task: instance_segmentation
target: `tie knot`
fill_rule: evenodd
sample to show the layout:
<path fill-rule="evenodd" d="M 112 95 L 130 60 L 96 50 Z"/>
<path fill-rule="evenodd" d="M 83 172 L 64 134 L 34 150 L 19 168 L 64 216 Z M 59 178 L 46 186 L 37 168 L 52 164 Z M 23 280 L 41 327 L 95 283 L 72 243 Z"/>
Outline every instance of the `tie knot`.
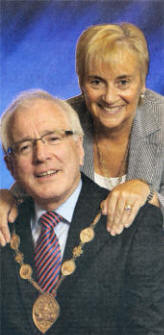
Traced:
<path fill-rule="evenodd" d="M 43 228 L 48 230 L 54 228 L 59 222 L 63 221 L 63 220 L 62 216 L 61 216 L 55 212 L 53 211 L 49 211 L 47 212 L 40 217 L 39 221 Z"/>

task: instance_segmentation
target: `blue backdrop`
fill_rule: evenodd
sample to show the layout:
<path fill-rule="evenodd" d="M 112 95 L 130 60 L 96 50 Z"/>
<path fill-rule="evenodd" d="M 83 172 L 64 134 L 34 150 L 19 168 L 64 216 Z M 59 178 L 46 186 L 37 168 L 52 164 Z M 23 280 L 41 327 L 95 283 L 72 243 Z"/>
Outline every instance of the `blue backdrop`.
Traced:
<path fill-rule="evenodd" d="M 0 115 L 11 100 L 22 90 L 33 88 L 40 88 L 45 89 L 57 96 L 61 98 L 67 98 L 79 93 L 78 83 L 75 71 L 75 52 L 76 42 L 82 31 L 92 24 L 109 23 L 128 21 L 137 25 L 143 30 L 148 41 L 151 61 L 150 62 L 150 70 L 147 82 L 148 87 L 164 95 L 164 0 L 139 0 L 135 1 L 117 0 L 80 0 L 68 1 L 56 0 L 1 0 L 1 37 L 0 41 L 1 45 L 0 66 L 1 73 L 0 78 Z M 1 163 L 0 173 L 1 177 L 1 188 L 8 187 L 12 184 L 12 179 L 7 171 L 3 162 L 3 156 L 1 151 L 0 161 Z"/>

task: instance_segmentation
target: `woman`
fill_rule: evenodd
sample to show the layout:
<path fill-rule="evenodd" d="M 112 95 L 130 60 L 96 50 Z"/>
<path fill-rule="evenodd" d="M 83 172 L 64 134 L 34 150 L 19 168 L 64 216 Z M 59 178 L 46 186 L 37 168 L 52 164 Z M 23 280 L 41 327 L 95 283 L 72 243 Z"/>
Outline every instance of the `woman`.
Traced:
<path fill-rule="evenodd" d="M 149 57 L 147 43 L 141 30 L 132 24 L 125 23 L 118 25 L 102 25 L 92 26 L 82 33 L 77 44 L 76 57 L 76 68 L 82 95 L 68 100 L 78 112 L 85 132 L 85 157 L 84 172 L 102 186 L 112 190 L 105 204 L 104 212 L 108 214 L 108 227 L 113 234 L 122 232 L 123 226 L 127 227 L 131 224 L 139 209 L 147 199 L 152 205 L 161 206 L 164 215 L 164 97 L 146 89 L 146 77 L 148 73 Z M 149 196 L 149 187 L 155 189 Z"/>
<path fill-rule="evenodd" d="M 103 213 L 108 215 L 107 229 L 113 235 L 121 233 L 124 227 L 129 227 L 141 206 L 147 201 L 156 206 L 160 206 L 164 215 L 164 98 L 156 93 L 146 89 L 146 77 L 148 73 L 149 59 L 147 44 L 144 36 L 140 29 L 131 24 L 125 23 L 121 24 L 109 24 L 92 26 L 82 33 L 77 44 L 76 57 L 76 68 L 82 95 L 67 100 L 78 113 L 85 133 L 84 143 L 85 153 L 84 172 L 97 183 L 111 191 L 107 199 L 103 204 Z M 0 234 L 0 242 L 4 244 L 4 236 L 9 239 L 6 227 L 6 217 L 9 210 L 9 202 L 11 207 L 11 196 L 7 191 L 3 191 L 1 205 L 4 217 L 2 230 Z M 11 222 L 15 216 L 15 208 L 9 218 Z"/>

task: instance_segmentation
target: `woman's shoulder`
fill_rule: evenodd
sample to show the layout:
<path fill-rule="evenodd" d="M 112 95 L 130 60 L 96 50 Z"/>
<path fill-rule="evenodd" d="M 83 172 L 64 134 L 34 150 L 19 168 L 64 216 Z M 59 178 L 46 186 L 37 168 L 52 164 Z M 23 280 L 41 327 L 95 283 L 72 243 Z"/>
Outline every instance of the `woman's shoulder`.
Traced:
<path fill-rule="evenodd" d="M 153 123 L 153 120 L 158 123 L 159 123 L 163 130 L 164 130 L 164 96 L 151 90 L 147 89 L 145 93 L 145 96 L 141 105 L 141 111 L 143 118 L 147 120 L 148 123 L 150 119 L 151 119 Z"/>
<path fill-rule="evenodd" d="M 148 89 L 147 89 L 145 93 L 144 102 L 144 103 L 157 104 L 162 104 L 163 106 L 164 102 L 164 96 L 152 90 Z"/>
<path fill-rule="evenodd" d="M 85 108 L 86 110 L 86 106 L 84 98 L 82 94 L 80 95 L 78 95 L 70 98 L 66 100 L 77 112 L 80 112 L 82 109 L 83 113 Z"/>
<path fill-rule="evenodd" d="M 92 120 L 91 115 L 88 110 L 83 95 L 79 95 L 70 98 L 66 100 L 77 113 L 78 115 L 83 128 L 86 133 L 90 132 L 92 128 Z"/>

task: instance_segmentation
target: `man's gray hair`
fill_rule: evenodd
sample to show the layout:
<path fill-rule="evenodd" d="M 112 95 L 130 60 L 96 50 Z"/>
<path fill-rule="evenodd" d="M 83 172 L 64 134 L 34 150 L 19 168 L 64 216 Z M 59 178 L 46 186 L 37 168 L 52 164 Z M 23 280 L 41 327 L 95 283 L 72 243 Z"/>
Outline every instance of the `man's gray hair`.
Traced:
<path fill-rule="evenodd" d="M 59 107 L 65 114 L 67 118 L 70 125 L 70 129 L 78 135 L 78 136 L 83 137 L 84 133 L 78 116 L 75 110 L 65 101 L 53 96 L 46 91 L 39 89 L 35 89 L 31 90 L 27 90 L 20 93 L 12 102 L 7 108 L 2 115 L 1 119 L 0 130 L 0 135 L 3 148 L 5 153 L 6 153 L 8 149 L 11 145 L 11 136 L 12 118 L 15 112 L 21 109 L 30 107 L 30 106 L 33 101 L 40 100 L 45 100 L 50 101 L 55 104 L 54 105 Z"/>

